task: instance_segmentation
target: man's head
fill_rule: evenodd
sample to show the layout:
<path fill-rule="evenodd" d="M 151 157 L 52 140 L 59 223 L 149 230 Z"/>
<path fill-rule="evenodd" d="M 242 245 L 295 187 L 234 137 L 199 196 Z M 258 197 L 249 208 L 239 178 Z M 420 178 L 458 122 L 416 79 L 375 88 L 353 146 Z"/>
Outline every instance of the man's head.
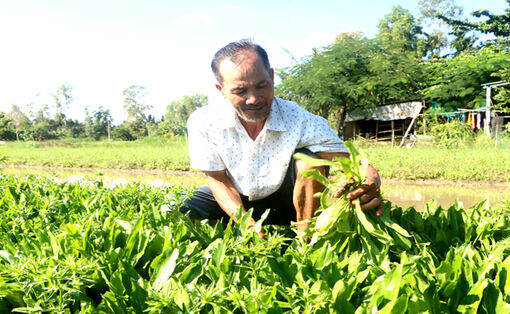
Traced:
<path fill-rule="evenodd" d="M 244 40 L 231 43 L 221 49 L 216 53 L 211 65 L 213 71 L 218 81 L 216 88 L 233 106 L 240 118 L 248 122 L 260 122 L 265 120 L 269 114 L 274 94 L 274 71 L 270 67 L 267 55 L 264 49 L 248 40 Z"/>
<path fill-rule="evenodd" d="M 242 40 L 230 43 L 224 47 L 217 51 L 211 63 L 211 67 L 214 75 L 218 83 L 221 84 L 223 83 L 223 79 L 219 70 L 219 66 L 221 62 L 225 59 L 231 60 L 234 64 L 239 62 L 239 56 L 243 53 L 247 51 L 251 51 L 256 53 L 261 59 L 267 71 L 270 73 L 271 69 L 267 53 L 260 45 L 253 43 L 253 41 L 248 39 L 242 39 Z"/>

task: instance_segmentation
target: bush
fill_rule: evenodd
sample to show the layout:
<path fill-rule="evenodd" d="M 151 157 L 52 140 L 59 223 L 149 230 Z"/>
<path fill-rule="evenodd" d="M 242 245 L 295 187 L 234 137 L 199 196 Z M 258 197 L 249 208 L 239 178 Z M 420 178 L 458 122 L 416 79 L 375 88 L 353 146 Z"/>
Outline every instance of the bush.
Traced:
<path fill-rule="evenodd" d="M 435 137 L 436 145 L 442 148 L 454 148 L 458 147 L 463 142 L 472 138 L 475 133 L 470 129 L 468 125 L 462 125 L 460 121 L 456 120 L 452 120 L 452 121 L 440 124 L 432 125 L 431 130 L 432 135 Z"/>
<path fill-rule="evenodd" d="M 111 132 L 112 137 L 114 140 L 129 141 L 134 141 L 136 138 L 132 136 L 128 128 L 121 126 L 116 126 L 118 127 L 114 127 Z"/>

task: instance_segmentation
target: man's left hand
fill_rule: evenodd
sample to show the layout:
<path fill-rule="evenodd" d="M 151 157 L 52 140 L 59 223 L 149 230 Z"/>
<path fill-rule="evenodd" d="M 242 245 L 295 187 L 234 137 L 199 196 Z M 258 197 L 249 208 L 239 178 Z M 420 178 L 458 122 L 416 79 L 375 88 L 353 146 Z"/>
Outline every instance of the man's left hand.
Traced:
<path fill-rule="evenodd" d="M 376 215 L 381 216 L 384 210 L 382 204 L 382 198 L 380 192 L 380 182 L 379 177 L 372 179 L 368 179 L 361 185 L 347 194 L 346 197 L 351 200 L 351 204 L 354 205 L 353 200 L 359 197 L 360 201 L 361 209 L 366 210 L 376 209 Z"/>

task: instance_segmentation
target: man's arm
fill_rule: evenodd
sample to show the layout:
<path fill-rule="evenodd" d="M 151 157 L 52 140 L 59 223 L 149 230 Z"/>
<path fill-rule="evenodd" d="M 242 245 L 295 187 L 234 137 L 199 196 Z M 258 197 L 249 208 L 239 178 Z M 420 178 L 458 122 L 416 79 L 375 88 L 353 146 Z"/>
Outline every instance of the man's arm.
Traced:
<path fill-rule="evenodd" d="M 376 213 L 379 217 L 383 213 L 382 200 L 380 193 L 380 189 L 381 183 L 380 177 L 376 169 L 370 164 L 367 169 L 366 175 L 367 179 L 364 183 L 354 190 L 350 192 L 346 195 L 347 198 L 353 200 L 360 197 L 361 210 L 367 210 L 376 209 Z M 331 160 L 335 157 L 342 157 L 349 158 L 349 153 L 341 152 L 317 152 L 318 156 L 323 159 Z"/>
<path fill-rule="evenodd" d="M 243 214 L 245 214 L 246 210 L 243 205 L 241 199 L 240 194 L 235 187 L 230 177 L 227 174 L 225 169 L 221 171 L 204 171 L 207 178 L 207 183 L 213 194 L 216 200 L 219 205 L 227 215 L 235 219 L 234 215 L 238 207 L 241 206 Z M 252 227 L 256 224 L 255 220 L 251 217 L 250 226 Z M 263 236 L 263 233 L 260 234 Z"/>

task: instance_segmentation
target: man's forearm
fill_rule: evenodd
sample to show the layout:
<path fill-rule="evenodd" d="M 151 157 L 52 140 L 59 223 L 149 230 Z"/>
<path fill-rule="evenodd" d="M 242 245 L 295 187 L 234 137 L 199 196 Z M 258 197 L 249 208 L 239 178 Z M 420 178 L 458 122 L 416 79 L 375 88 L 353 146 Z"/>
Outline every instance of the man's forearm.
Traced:
<path fill-rule="evenodd" d="M 226 173 L 225 171 L 215 171 L 213 172 L 205 172 L 207 179 L 207 183 L 213 194 L 216 200 L 219 205 L 227 215 L 232 216 L 235 212 L 241 205 L 243 213 L 247 212 L 243 206 L 240 194 L 235 187 L 233 183 Z"/>

